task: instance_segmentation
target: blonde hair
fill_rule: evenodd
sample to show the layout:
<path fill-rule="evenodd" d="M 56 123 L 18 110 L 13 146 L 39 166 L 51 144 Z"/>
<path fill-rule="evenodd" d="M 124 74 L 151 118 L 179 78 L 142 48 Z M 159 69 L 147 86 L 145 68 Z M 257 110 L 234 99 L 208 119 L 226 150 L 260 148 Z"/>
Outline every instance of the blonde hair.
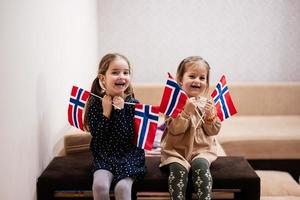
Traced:
<path fill-rule="evenodd" d="M 197 56 L 190 56 L 181 61 L 177 69 L 176 76 L 176 80 L 177 82 L 181 82 L 184 74 L 187 70 L 188 67 L 195 66 L 202 66 L 206 67 L 207 71 L 207 85 L 206 92 L 207 92 L 209 88 L 210 76 L 210 67 L 207 61 L 202 58 L 203 57 Z"/>

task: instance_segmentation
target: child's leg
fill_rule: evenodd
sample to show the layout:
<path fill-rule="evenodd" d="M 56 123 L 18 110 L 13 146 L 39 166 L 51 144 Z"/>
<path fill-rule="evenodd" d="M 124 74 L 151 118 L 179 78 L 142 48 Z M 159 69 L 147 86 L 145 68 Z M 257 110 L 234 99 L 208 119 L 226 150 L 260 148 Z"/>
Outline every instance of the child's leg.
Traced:
<path fill-rule="evenodd" d="M 209 168 L 209 164 L 207 160 L 203 158 L 198 158 L 194 160 L 193 159 L 191 167 L 192 173 L 192 178 L 195 191 L 199 200 L 210 200 L 211 198 L 212 183 L 212 179 Z"/>
<path fill-rule="evenodd" d="M 94 172 L 93 188 L 93 194 L 94 200 L 109 200 L 109 194 L 110 186 L 112 181 L 113 175 L 112 173 L 106 170 L 98 170 Z"/>
<path fill-rule="evenodd" d="M 115 187 L 115 199 L 118 200 L 131 200 L 131 193 L 133 181 L 133 179 L 129 177 L 125 177 L 127 178 L 122 179 L 119 181 L 117 183 Z"/>
<path fill-rule="evenodd" d="M 169 176 L 168 180 L 169 186 L 169 192 L 172 200 L 184 200 L 185 198 L 187 185 L 188 179 L 188 172 L 181 164 L 177 163 L 171 163 L 169 166 L 170 173 Z"/>

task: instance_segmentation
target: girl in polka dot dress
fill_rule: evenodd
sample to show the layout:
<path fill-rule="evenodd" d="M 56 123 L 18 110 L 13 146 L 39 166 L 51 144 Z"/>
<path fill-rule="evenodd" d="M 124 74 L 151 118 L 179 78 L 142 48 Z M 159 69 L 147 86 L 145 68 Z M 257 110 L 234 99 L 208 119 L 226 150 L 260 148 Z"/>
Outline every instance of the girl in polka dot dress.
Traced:
<path fill-rule="evenodd" d="M 92 96 L 88 100 L 84 119 L 85 127 L 91 133 L 92 137 L 90 148 L 94 158 L 92 163 L 93 175 L 93 194 L 94 200 L 104 200 L 109 199 L 109 190 L 114 187 L 115 200 L 123 199 L 121 200 L 131 199 L 131 191 L 132 185 L 135 180 L 140 179 L 145 175 L 146 171 L 144 150 L 136 147 L 133 143 L 134 137 L 134 106 L 123 102 L 138 103 L 133 97 L 133 93 L 130 81 L 131 70 L 129 62 L 125 56 L 115 53 L 105 55 L 100 62 L 98 70 L 98 74 L 92 85 L 91 92 L 103 98 L 102 99 Z"/>

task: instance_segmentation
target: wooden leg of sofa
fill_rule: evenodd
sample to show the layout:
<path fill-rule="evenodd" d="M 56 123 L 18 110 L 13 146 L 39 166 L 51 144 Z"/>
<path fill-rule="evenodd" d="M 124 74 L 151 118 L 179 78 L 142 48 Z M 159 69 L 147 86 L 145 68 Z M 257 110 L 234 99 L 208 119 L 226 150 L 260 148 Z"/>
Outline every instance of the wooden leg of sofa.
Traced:
<path fill-rule="evenodd" d="M 47 184 L 41 184 L 39 181 L 37 184 L 37 200 L 53 200 L 54 198 L 54 193 L 54 189 L 52 190 L 49 185 L 48 187 Z"/>
<path fill-rule="evenodd" d="M 257 182 L 256 184 L 242 187 L 241 191 L 239 192 L 234 193 L 234 200 L 260 200 L 260 184 L 260 180 L 258 184 Z M 258 185 L 259 187 L 255 187 L 255 185 Z"/>

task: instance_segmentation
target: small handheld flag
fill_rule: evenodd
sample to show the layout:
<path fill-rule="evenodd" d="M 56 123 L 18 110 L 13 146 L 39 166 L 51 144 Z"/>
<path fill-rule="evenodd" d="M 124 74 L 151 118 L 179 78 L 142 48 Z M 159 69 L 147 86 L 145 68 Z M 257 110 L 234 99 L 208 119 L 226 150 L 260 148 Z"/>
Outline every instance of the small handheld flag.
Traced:
<path fill-rule="evenodd" d="M 217 111 L 217 115 L 221 121 L 237 113 L 236 109 L 231 98 L 228 87 L 226 81 L 225 75 L 223 75 L 220 80 L 215 89 L 212 93 L 211 95 L 214 101 L 215 106 Z"/>
<path fill-rule="evenodd" d="M 174 80 L 170 73 L 168 73 L 168 79 L 165 86 L 162 98 L 160 105 L 160 112 L 166 114 L 164 115 L 170 116 L 174 118 L 178 117 L 177 116 L 182 110 L 188 98 L 188 97 L 177 82 Z"/>
<path fill-rule="evenodd" d="M 135 129 L 135 144 L 142 149 L 151 150 L 155 137 L 158 122 L 159 114 L 159 107 L 157 106 L 148 105 L 144 104 L 136 104 L 135 107 L 134 127 Z"/>
<path fill-rule="evenodd" d="M 82 130 L 84 130 L 83 127 L 83 113 L 84 107 L 90 95 L 90 93 L 89 92 L 77 87 L 78 86 L 73 86 L 71 91 L 71 95 L 68 108 L 68 120 L 70 124 L 71 125 Z"/>

